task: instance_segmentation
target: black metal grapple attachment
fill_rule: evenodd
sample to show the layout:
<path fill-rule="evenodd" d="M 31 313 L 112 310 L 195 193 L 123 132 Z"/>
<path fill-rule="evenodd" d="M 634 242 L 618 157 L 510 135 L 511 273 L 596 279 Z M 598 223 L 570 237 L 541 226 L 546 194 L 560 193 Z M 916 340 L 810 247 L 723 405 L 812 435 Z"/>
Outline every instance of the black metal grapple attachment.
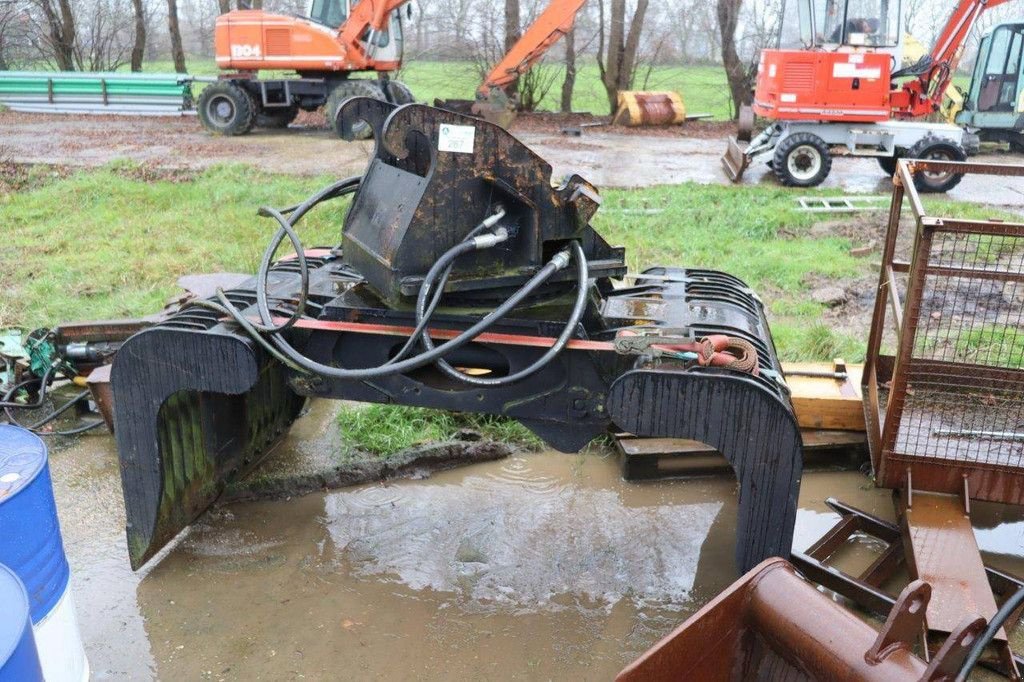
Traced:
<path fill-rule="evenodd" d="M 742 281 L 723 273 L 699 269 L 653 268 L 632 277 L 625 272 L 623 250 L 609 246 L 588 223 L 600 203 L 595 188 L 575 175 L 557 188 L 550 184 L 550 166 L 505 131 L 486 122 L 419 105 L 399 107 L 359 99 L 347 104 L 374 129 L 378 146 L 345 220 L 341 247 L 306 254 L 305 269 L 292 258 L 270 268 L 264 289 L 274 313 L 289 317 L 305 283 L 309 298 L 301 319 L 279 336 L 320 367 L 359 371 L 383 367 L 404 351 L 421 309 L 412 310 L 412 299 L 435 262 L 490 216 L 498 216 L 506 241 L 456 260 L 429 330 L 437 343 L 465 333 L 562 252 L 581 254 L 582 289 L 569 268 L 554 274 L 535 295 L 523 299 L 473 340 L 443 356 L 449 364 L 498 380 L 537 367 L 509 384 L 475 385 L 439 371 L 436 361 L 408 370 L 352 379 L 344 373 L 300 371 L 268 352 L 266 339 L 208 308 L 191 305 L 124 343 L 112 368 L 116 434 L 121 463 L 132 565 L 138 568 L 215 500 L 228 483 L 252 469 L 297 415 L 306 397 L 334 398 L 493 414 L 517 419 L 556 449 L 572 453 L 611 428 L 639 436 L 686 438 L 712 444 L 727 457 L 739 480 L 736 561 L 742 571 L 768 556 L 789 554 L 802 466 L 800 436 L 761 302 Z M 715 337 L 749 350 L 748 364 L 717 364 L 671 345 L 681 340 L 701 344 Z M 256 278 L 228 291 L 225 298 L 248 319 L 256 319 L 259 284 Z M 540 363 L 566 329 L 570 339 L 549 362 Z M 621 342 L 624 335 L 641 333 L 645 343 Z"/>

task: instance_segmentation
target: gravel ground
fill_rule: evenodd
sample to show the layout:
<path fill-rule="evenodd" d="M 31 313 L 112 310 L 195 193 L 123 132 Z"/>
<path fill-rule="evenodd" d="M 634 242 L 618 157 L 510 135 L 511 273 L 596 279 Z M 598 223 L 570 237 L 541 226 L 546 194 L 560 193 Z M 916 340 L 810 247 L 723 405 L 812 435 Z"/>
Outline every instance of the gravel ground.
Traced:
<path fill-rule="evenodd" d="M 91 167 L 124 157 L 160 169 L 199 169 L 219 163 L 248 163 L 268 172 L 341 176 L 362 172 L 372 153 L 372 142 L 343 142 L 321 126 L 294 127 L 284 130 L 257 130 L 243 137 L 227 138 L 208 135 L 194 117 L 158 118 L 101 116 L 79 117 L 22 114 L 0 111 L 0 160 Z M 677 128 L 637 129 L 604 126 L 584 128 L 580 137 L 561 134 L 561 128 L 604 119 L 580 115 L 564 118 L 547 114 L 519 118 L 512 131 L 553 165 L 555 177 L 576 171 L 600 187 L 632 187 L 687 182 L 728 184 L 719 160 L 732 126 L 713 122 L 691 122 Z M 849 192 L 888 193 L 892 186 L 873 159 L 839 158 L 823 187 Z M 950 195 L 953 199 L 1024 208 L 1024 179 L 968 177 Z M 743 183 L 776 182 L 764 163 L 755 162 L 744 176 Z M 1021 157 L 1005 153 L 986 153 L 974 158 L 980 161 L 1017 164 Z"/>

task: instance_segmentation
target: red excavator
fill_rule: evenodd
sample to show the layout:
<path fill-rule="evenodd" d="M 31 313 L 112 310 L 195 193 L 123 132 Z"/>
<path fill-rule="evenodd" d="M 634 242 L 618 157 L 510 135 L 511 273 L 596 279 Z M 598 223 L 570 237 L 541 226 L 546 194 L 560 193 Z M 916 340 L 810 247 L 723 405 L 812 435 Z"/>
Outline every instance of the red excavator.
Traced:
<path fill-rule="evenodd" d="M 819 185 L 830 172 L 833 155 L 876 157 L 885 173 L 892 175 L 898 157 L 963 161 L 968 150 L 977 147 L 977 138 L 956 125 L 928 122 L 922 119 L 938 110 L 961 56 L 964 43 L 980 14 L 1009 0 L 960 0 L 930 52 L 908 68 L 897 68 L 901 61 L 904 35 L 901 0 L 788 0 L 784 11 L 779 48 L 761 52 L 752 113 L 769 120 L 771 124 L 751 141 L 752 114 L 741 115 L 740 134 L 731 140 L 722 161 L 730 178 L 737 182 L 754 158 L 765 156 L 782 185 L 807 187 Z M 915 183 L 920 191 L 945 192 L 957 184 L 963 175 L 952 171 L 915 174 Z M 737 140 L 750 141 L 744 149 Z"/>
<path fill-rule="evenodd" d="M 217 134 L 240 135 L 248 132 L 255 126 L 283 128 L 293 121 L 299 110 L 311 111 L 325 105 L 327 118 L 339 134 L 364 139 L 372 134 L 368 125 L 360 120 L 344 126 L 336 119 L 341 103 L 353 97 L 362 96 L 404 105 L 415 100 L 408 86 L 390 77 L 402 64 L 403 7 L 410 0 L 311 0 L 307 14 L 301 17 L 254 10 L 236 10 L 222 15 L 216 20 L 215 37 L 216 62 L 220 69 L 231 70 L 201 92 L 197 104 L 199 118 L 206 129 Z M 502 120 L 509 106 L 503 89 L 524 73 L 573 25 L 575 16 L 586 0 L 553 0 L 491 72 L 478 90 L 473 112 L 492 120 Z M 257 77 L 260 70 L 293 70 L 298 77 L 267 79 Z M 371 78 L 353 78 L 359 71 L 371 74 Z"/>

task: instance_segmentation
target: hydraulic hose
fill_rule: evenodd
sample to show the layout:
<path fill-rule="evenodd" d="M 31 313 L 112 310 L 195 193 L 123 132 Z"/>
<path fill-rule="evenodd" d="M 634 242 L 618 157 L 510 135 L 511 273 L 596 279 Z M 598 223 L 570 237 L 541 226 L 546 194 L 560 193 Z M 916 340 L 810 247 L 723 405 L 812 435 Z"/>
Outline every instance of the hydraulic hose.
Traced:
<path fill-rule="evenodd" d="M 91 393 L 87 390 L 81 392 L 70 399 L 43 418 L 29 425 L 22 424 L 15 418 L 11 411 L 11 406 L 16 408 L 33 410 L 42 406 L 46 395 L 46 390 L 50 382 L 55 367 L 53 365 L 41 379 L 31 379 L 20 383 L 12 387 L 5 395 L 2 404 L 8 420 L 13 425 L 21 427 L 41 436 L 66 436 L 75 435 L 98 427 L 104 423 L 102 420 L 88 422 L 72 429 L 61 431 L 40 431 L 39 428 L 53 421 L 81 400 L 85 398 Z M 35 403 L 26 404 L 8 402 L 17 390 L 37 382 L 40 383 L 39 395 Z"/>
<path fill-rule="evenodd" d="M 503 385 L 517 381 L 540 369 L 563 350 L 583 315 L 589 274 L 585 256 L 578 242 L 558 253 L 519 289 L 495 309 L 453 338 L 436 347 L 424 332 L 443 295 L 444 288 L 456 259 L 472 250 L 492 247 L 508 239 L 508 234 L 501 228 L 489 234 L 482 234 L 486 229 L 494 227 L 506 213 L 501 208 L 474 228 L 463 241 L 446 251 L 431 268 L 422 282 L 418 298 L 416 328 L 396 355 L 381 366 L 355 369 L 326 365 L 303 355 L 280 334 L 293 326 L 304 314 L 308 298 L 309 272 L 302 244 L 294 226 L 310 210 L 322 201 L 355 192 L 362 178 L 353 177 L 332 184 L 299 204 L 280 211 L 262 207 L 259 214 L 275 219 L 279 228 L 265 249 L 257 275 L 256 302 L 259 322 L 251 322 L 218 288 L 217 295 L 218 303 L 207 301 L 194 303 L 229 316 L 271 355 L 293 369 L 339 380 L 363 380 L 402 374 L 439 361 L 447 354 L 471 342 L 519 305 L 572 260 L 576 260 L 578 287 L 576 300 L 568 322 L 554 345 L 537 361 L 514 375 L 491 380 L 476 379 L 481 386 Z M 301 286 L 299 297 L 289 318 L 276 324 L 268 300 L 268 278 L 274 254 L 286 237 L 292 243 L 298 261 Z M 413 357 L 405 357 L 420 340 L 427 346 L 423 352 Z M 446 363 L 445 367 L 464 381 L 470 379 Z M 427 300 L 434 282 L 439 283 L 428 305 Z"/>
<path fill-rule="evenodd" d="M 461 244 L 467 244 L 489 227 L 493 226 L 505 216 L 505 210 L 500 207 L 493 215 L 481 222 L 467 234 L 462 243 L 457 245 L 441 256 L 428 272 L 421 283 L 420 294 L 429 289 L 440 271 L 439 283 L 422 319 L 419 319 L 417 325 L 403 346 L 395 356 L 385 364 L 391 364 L 404 358 L 407 353 L 411 351 L 428 325 L 444 293 L 444 289 L 454 266 L 454 262 L 457 256 L 469 250 L 462 250 Z M 457 254 L 450 258 L 449 254 L 458 250 Z"/>
<path fill-rule="evenodd" d="M 432 363 L 446 354 L 471 342 L 480 334 L 510 312 L 542 285 L 560 268 L 558 263 L 552 261 L 547 264 L 516 292 L 496 309 L 457 336 L 434 349 L 401 361 L 372 368 L 358 369 L 347 369 L 330 366 L 311 360 L 300 353 L 278 334 L 270 334 L 271 342 L 295 363 L 316 374 L 334 379 L 347 380 L 359 380 L 377 378 L 404 373 Z M 264 319 L 265 325 L 270 316 Z"/>
<path fill-rule="evenodd" d="M 435 363 L 446 375 L 473 386 L 486 387 L 506 386 L 525 379 L 540 370 L 562 352 L 572 337 L 586 309 L 589 274 L 585 255 L 579 243 L 574 241 L 571 245 L 571 252 L 576 265 L 577 277 L 577 291 L 573 307 L 565 326 L 553 345 L 539 358 L 528 366 L 517 372 L 503 377 L 492 378 L 471 376 L 459 371 L 442 358 Z M 422 288 L 417 304 L 417 320 L 420 321 L 424 313 L 425 292 Z M 427 351 L 432 350 L 434 346 L 428 331 L 424 330 L 422 334 L 422 341 Z"/>
<path fill-rule="evenodd" d="M 43 406 L 48 387 L 51 382 L 53 374 L 56 369 L 55 365 L 49 368 L 41 378 L 33 378 L 20 382 L 7 391 L 2 400 L 0 400 L 0 405 L 5 411 L 11 409 L 34 409 Z M 37 383 L 40 385 L 38 397 L 34 403 L 21 403 L 10 400 L 18 390 L 32 385 Z M 9 411 L 7 416 L 10 417 Z"/>

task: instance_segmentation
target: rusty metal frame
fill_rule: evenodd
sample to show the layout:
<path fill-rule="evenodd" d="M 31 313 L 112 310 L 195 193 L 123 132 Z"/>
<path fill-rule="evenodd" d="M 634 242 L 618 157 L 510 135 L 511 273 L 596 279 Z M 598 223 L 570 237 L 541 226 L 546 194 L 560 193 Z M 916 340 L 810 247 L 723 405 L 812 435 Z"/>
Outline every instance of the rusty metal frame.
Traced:
<path fill-rule="evenodd" d="M 1024 504 L 1024 462 L 967 461 L 900 451 L 897 441 L 901 422 L 906 416 L 906 402 L 911 370 L 943 373 L 952 385 L 983 388 L 997 382 L 1012 393 L 1024 392 L 1024 368 L 1004 367 L 914 357 L 915 344 L 919 341 L 920 319 L 927 277 L 946 277 L 969 281 L 997 279 L 1017 285 L 1024 283 L 1024 271 L 934 263 L 933 248 L 937 241 L 948 238 L 1020 238 L 1024 244 L 1024 223 L 989 220 L 971 220 L 928 214 L 914 185 L 915 172 L 949 172 L 1018 177 L 1024 177 L 1024 166 L 959 162 L 903 160 L 898 163 L 870 335 L 863 381 L 868 441 L 877 483 L 880 487 L 905 488 L 912 477 L 914 489 L 959 494 L 967 487 L 971 498 L 1017 504 Z M 910 260 L 897 258 L 904 205 L 909 205 L 915 223 Z M 883 338 L 889 325 L 896 335 L 896 354 L 883 354 Z"/>

